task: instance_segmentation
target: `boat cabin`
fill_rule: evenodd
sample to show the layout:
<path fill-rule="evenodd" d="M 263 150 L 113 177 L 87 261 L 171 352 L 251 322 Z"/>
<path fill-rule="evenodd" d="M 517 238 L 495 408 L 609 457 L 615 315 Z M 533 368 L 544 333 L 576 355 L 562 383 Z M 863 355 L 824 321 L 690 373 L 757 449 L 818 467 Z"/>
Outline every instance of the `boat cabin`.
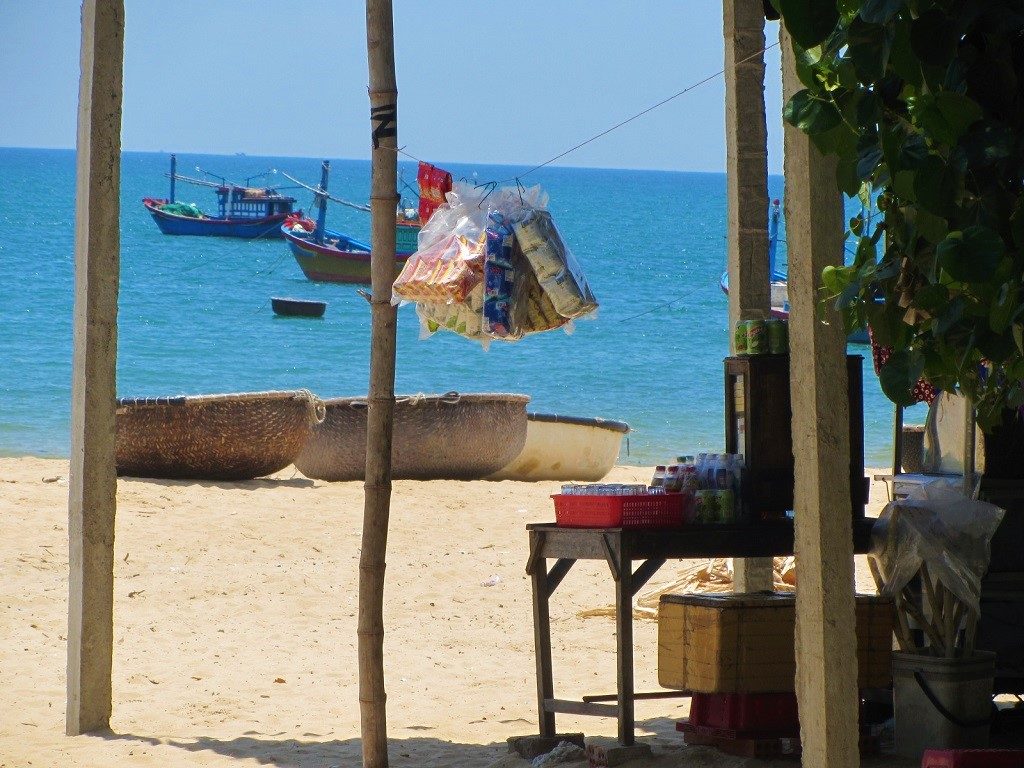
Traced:
<path fill-rule="evenodd" d="M 218 217 L 223 218 L 246 218 L 259 219 L 271 216 L 288 214 L 292 212 L 296 199 L 266 188 L 254 188 L 224 185 L 216 188 L 218 203 Z"/>

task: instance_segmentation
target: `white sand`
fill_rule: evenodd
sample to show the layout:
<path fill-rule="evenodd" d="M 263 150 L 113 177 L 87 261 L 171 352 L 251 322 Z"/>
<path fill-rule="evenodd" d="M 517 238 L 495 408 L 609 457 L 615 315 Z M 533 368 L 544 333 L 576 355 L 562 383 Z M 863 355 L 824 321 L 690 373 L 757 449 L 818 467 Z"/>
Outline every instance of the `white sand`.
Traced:
<path fill-rule="evenodd" d="M 114 711 L 109 734 L 71 738 L 64 736 L 67 593 L 67 461 L 0 458 L 0 768 L 30 766 L 360 766 L 356 654 L 356 589 L 363 499 L 361 483 L 314 483 L 289 469 L 274 479 L 237 483 L 124 480 L 119 481 L 115 571 Z M 386 662 L 391 766 L 527 766 L 505 757 L 505 738 L 537 732 L 532 621 L 525 524 L 554 518 L 549 497 L 557 483 L 396 482 L 391 518 L 386 602 Z M 578 562 L 551 602 L 556 696 L 615 691 L 613 623 L 607 618 L 578 619 L 577 611 L 609 603 L 614 588 L 604 563 Z M 669 755 L 634 766 L 761 766 L 699 748 L 683 749 L 673 723 L 688 713 L 687 699 L 637 702 L 638 733 Z M 657 690 L 655 623 L 635 623 L 637 690 Z M 612 737 L 616 725 L 611 719 L 559 716 L 559 729 Z M 647 469 L 617 468 L 610 480 L 635 483 L 650 477 Z M 884 489 L 872 487 L 874 510 L 884 501 Z M 678 568 L 670 562 L 655 579 L 669 579 Z M 871 588 L 860 568 L 861 587 Z"/>

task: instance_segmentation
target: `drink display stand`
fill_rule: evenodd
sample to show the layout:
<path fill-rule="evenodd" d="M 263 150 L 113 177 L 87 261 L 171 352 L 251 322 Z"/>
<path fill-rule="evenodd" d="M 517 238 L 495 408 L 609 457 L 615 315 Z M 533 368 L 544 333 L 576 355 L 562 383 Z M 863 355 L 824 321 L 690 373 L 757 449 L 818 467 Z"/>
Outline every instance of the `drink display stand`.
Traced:
<path fill-rule="evenodd" d="M 736 523 L 688 525 L 656 529 L 596 528 L 568 528 L 549 523 L 527 525 L 530 551 L 526 569 L 532 580 L 537 689 L 540 737 L 552 738 L 556 735 L 555 713 L 617 717 L 619 743 L 627 747 L 634 743 L 634 700 L 686 695 L 676 691 L 634 693 L 632 599 L 667 560 L 720 557 L 754 558 L 793 555 L 794 523 L 784 515 L 792 506 L 793 481 L 788 368 L 788 355 L 726 359 L 726 444 L 731 453 L 747 450 L 747 466 L 751 478 L 779 478 L 761 486 L 757 481 L 744 487 L 744 517 Z M 617 693 L 582 697 L 582 702 L 554 697 L 549 599 L 577 560 L 606 560 L 615 587 L 617 680 Z M 860 356 L 849 356 L 850 393 L 852 534 L 855 553 L 869 552 L 874 519 L 864 517 L 868 481 L 863 476 L 863 418 Z M 757 469 L 769 449 L 774 463 L 762 475 Z M 769 507 L 758 508 L 762 497 Z M 781 489 L 788 484 L 788 498 Z"/>

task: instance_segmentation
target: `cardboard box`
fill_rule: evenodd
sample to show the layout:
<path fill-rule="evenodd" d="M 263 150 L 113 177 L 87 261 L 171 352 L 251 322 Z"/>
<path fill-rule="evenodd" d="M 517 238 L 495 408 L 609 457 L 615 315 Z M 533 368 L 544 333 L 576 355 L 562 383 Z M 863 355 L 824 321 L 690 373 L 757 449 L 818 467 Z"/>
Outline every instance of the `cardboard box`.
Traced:
<path fill-rule="evenodd" d="M 658 660 L 659 682 L 663 687 L 705 693 L 759 693 L 791 691 L 795 689 L 795 595 L 791 593 L 754 593 L 750 594 L 695 594 L 662 596 L 659 609 Z M 858 595 L 856 611 L 858 646 L 858 684 L 860 688 L 881 688 L 890 686 L 893 621 L 893 608 L 890 599 L 872 595 Z"/>

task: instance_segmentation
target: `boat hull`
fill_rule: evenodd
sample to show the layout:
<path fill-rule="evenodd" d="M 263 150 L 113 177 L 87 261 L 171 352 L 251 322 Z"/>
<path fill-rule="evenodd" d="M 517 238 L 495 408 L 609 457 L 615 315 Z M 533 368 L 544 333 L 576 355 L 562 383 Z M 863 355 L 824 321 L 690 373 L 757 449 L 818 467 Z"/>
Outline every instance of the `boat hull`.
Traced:
<path fill-rule="evenodd" d="M 594 418 L 569 417 L 551 414 L 528 414 L 526 442 L 519 454 L 503 468 L 486 479 L 495 480 L 538 481 L 572 481 L 595 482 L 605 477 L 615 464 L 619 454 L 622 438 L 629 430 L 629 426 L 623 422 Z"/>
<path fill-rule="evenodd" d="M 315 318 L 323 317 L 326 307 L 326 302 L 272 297 L 271 302 L 273 311 L 276 315 Z"/>
<path fill-rule="evenodd" d="M 370 250 L 352 248 L 340 248 L 329 243 L 319 244 L 307 239 L 293 234 L 286 228 L 280 228 L 295 259 L 306 278 L 312 281 L 357 284 L 371 284 Z M 396 277 L 403 267 L 411 252 L 397 253 L 395 259 L 395 271 Z"/>
<path fill-rule="evenodd" d="M 215 236 L 248 239 L 266 238 L 278 239 L 282 237 L 281 226 L 289 214 L 282 213 L 260 218 L 225 218 L 205 217 L 201 219 L 171 214 L 160 210 L 158 205 L 165 201 L 153 201 L 145 200 L 144 205 L 163 234 L 185 236 Z"/>
<path fill-rule="evenodd" d="M 446 395 L 397 397 L 395 405 L 392 450 L 392 477 L 398 479 L 434 480 L 439 479 L 468 480 L 481 479 L 501 468 L 519 453 L 526 440 L 527 420 L 525 408 L 530 397 L 516 394 L 468 394 L 450 393 Z M 325 400 L 326 418 L 317 425 L 305 447 L 295 461 L 295 465 L 306 477 L 329 481 L 363 481 L 365 474 L 367 405 L 365 398 L 340 398 Z"/>

